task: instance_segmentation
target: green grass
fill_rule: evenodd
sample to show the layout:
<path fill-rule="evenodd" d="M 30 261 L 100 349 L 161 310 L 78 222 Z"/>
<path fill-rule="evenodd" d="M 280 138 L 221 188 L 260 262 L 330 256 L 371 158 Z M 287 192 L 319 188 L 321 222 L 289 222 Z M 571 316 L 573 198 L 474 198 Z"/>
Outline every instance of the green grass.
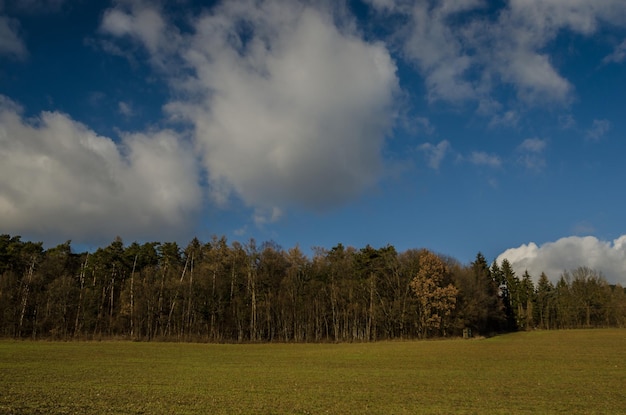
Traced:
<path fill-rule="evenodd" d="M 278 344 L 232 345 L 112 342 L 54 342 L 0 341 L 0 414 L 364 414 L 481 414 L 550 413 L 577 414 L 626 413 L 626 331 L 610 329 L 519 333 L 478 340 L 447 340 L 412 342 L 384 342 L 369 344 Z"/>

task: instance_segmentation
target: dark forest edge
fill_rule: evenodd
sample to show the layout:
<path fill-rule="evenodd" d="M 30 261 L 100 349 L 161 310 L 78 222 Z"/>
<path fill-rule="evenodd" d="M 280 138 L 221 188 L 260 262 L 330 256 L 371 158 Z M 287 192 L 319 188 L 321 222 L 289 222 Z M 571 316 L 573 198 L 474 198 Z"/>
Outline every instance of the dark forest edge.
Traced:
<path fill-rule="evenodd" d="M 73 253 L 70 241 L 46 250 L 41 242 L 23 242 L 19 236 L 0 235 L 0 337 L 11 338 L 71 340 L 109 339 L 216 342 L 339 342 L 454 337 L 469 333 L 483 336 L 519 330 L 606 327 L 626 327 L 626 291 L 619 285 L 609 285 L 599 272 L 585 267 L 563 272 L 555 285 L 542 272 L 536 285 L 527 271 L 518 278 L 508 261 L 489 264 L 481 253 L 468 265 L 424 249 L 412 249 L 399 253 L 390 245 L 376 249 L 370 246 L 360 249 L 338 245 L 330 249 L 316 248 L 311 259 L 297 247 L 286 250 L 272 242 L 228 243 L 225 237 L 214 237 L 206 244 L 195 238 L 183 249 L 175 242 L 132 243 L 126 247 L 120 238 L 92 253 Z"/>

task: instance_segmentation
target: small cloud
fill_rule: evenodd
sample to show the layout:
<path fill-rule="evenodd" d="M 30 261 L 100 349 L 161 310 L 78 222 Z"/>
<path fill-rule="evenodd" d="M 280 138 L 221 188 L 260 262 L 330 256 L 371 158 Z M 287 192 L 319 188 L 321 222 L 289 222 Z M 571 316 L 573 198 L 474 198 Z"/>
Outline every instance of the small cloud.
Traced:
<path fill-rule="evenodd" d="M 107 39 L 98 39 L 87 37 L 82 41 L 84 45 L 91 48 L 96 51 L 104 51 L 105 53 L 125 59 L 133 69 L 139 66 L 136 55 L 132 50 L 128 51 L 123 49 L 113 42 Z"/>
<path fill-rule="evenodd" d="M 437 170 L 439 167 L 441 162 L 450 148 L 450 144 L 446 139 L 435 145 L 429 143 L 425 143 L 419 146 L 418 145 L 418 150 L 424 152 L 428 161 L 428 165 L 433 169 Z"/>
<path fill-rule="evenodd" d="M 281 209 L 277 207 L 270 208 L 256 208 L 254 212 L 253 219 L 257 226 L 261 226 L 268 223 L 275 223 L 281 218 L 283 213 Z"/>
<path fill-rule="evenodd" d="M 498 117 L 493 115 L 502 109 L 502 104 L 496 100 L 491 97 L 483 97 L 478 100 L 478 106 L 476 112 L 481 115 L 486 116 L 491 116 Z"/>
<path fill-rule="evenodd" d="M 5 55 L 20 60 L 25 59 L 28 55 L 27 49 L 19 34 L 19 30 L 20 26 L 18 21 L 4 16 L 0 16 L 0 56 Z"/>
<path fill-rule="evenodd" d="M 545 167 L 546 163 L 543 153 L 546 146 L 546 141 L 538 138 L 530 138 L 523 141 L 517 148 L 519 155 L 518 162 L 530 170 L 539 171 Z"/>
<path fill-rule="evenodd" d="M 131 104 L 121 101 L 118 104 L 118 112 L 126 117 L 132 117 L 135 113 L 131 105 Z"/>
<path fill-rule="evenodd" d="M 609 120 L 603 119 L 594 119 L 591 128 L 587 131 L 586 135 L 587 139 L 591 140 L 596 141 L 600 139 L 610 130 L 611 124 Z"/>
<path fill-rule="evenodd" d="M 493 154 L 489 154 L 485 152 L 475 152 L 477 151 L 471 153 L 468 159 L 472 164 L 479 165 L 483 165 L 496 168 L 501 166 L 502 162 L 499 156 Z"/>
<path fill-rule="evenodd" d="M 545 168 L 546 162 L 544 158 L 531 154 L 524 154 L 518 158 L 518 162 L 522 165 L 529 170 L 534 170 L 532 171 L 539 172 Z"/>
<path fill-rule="evenodd" d="M 429 119 L 425 117 L 416 117 L 415 121 L 414 119 L 415 124 L 419 130 L 424 132 L 429 135 L 432 134 L 435 130 L 434 126 L 430 123 Z"/>
<path fill-rule="evenodd" d="M 567 114 L 559 117 L 558 120 L 561 129 L 572 129 L 576 127 L 576 122 L 574 118 L 571 114 Z"/>
<path fill-rule="evenodd" d="M 368 0 L 368 1 L 376 10 L 380 11 L 389 12 L 395 10 L 398 6 L 397 2 L 394 0 Z"/>
<path fill-rule="evenodd" d="M 542 153 L 546 146 L 546 141 L 536 138 L 530 138 L 525 140 L 518 146 L 518 150 L 523 151 L 537 153 Z"/>
<path fill-rule="evenodd" d="M 247 232 L 247 225 L 244 225 L 244 226 L 233 231 L 234 234 L 239 237 L 245 235 Z"/>
<path fill-rule="evenodd" d="M 517 111 L 509 110 L 502 114 L 498 114 L 493 117 L 490 121 L 488 126 L 491 128 L 501 126 L 514 126 L 518 124 L 520 117 Z"/>
<path fill-rule="evenodd" d="M 602 61 L 603 64 L 616 63 L 620 63 L 626 60 L 626 39 L 621 44 L 617 45 L 612 53 L 606 56 Z"/>

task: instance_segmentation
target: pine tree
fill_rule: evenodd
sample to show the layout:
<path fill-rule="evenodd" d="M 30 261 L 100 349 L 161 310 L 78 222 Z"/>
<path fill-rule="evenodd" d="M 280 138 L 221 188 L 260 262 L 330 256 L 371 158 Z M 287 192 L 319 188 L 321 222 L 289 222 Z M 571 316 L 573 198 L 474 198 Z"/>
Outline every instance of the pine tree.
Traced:
<path fill-rule="evenodd" d="M 552 321 L 554 317 L 552 311 L 554 304 L 554 286 L 549 280 L 546 274 L 542 272 L 537 283 L 536 296 L 537 301 L 538 323 L 539 328 L 544 329 L 548 329 L 553 328 Z"/>
<path fill-rule="evenodd" d="M 500 270 L 500 290 L 502 294 L 501 298 L 503 303 L 506 321 L 506 325 L 507 331 L 513 331 L 518 329 L 514 304 L 514 296 L 517 291 L 519 283 L 515 274 L 509 261 L 505 258 L 502 262 Z"/>
<path fill-rule="evenodd" d="M 475 261 L 471 263 L 471 269 L 474 277 L 483 294 L 481 307 L 484 307 L 484 320 L 479 323 L 479 330 L 486 334 L 502 331 L 506 326 L 506 316 L 503 303 L 500 297 L 498 296 L 499 284 L 493 277 L 488 264 L 483 254 L 479 252 L 476 257 Z"/>

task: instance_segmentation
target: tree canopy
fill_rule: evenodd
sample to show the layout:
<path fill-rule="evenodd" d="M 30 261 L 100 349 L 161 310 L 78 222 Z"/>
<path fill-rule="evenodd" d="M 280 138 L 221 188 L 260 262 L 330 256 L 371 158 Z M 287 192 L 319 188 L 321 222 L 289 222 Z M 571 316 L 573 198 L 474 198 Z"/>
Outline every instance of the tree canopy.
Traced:
<path fill-rule="evenodd" d="M 74 253 L 70 241 L 48 249 L 41 243 L 25 242 L 18 236 L 0 235 L 0 336 L 20 338 L 87 339 L 107 338 L 223 342 L 283 341 L 288 342 L 334 342 L 460 336 L 468 328 L 480 335 L 516 330 L 626 326 L 626 294 L 621 286 L 610 286 L 600 273 L 585 267 L 563 273 L 554 285 L 544 273 L 535 285 L 528 272 L 518 278 L 507 261 L 490 265 L 481 253 L 468 265 L 424 249 L 399 252 L 392 246 L 355 248 L 338 244 L 330 249 L 316 248 L 310 259 L 297 246 L 285 249 L 273 242 L 228 242 L 225 237 L 214 237 L 206 243 L 195 238 L 183 247 L 174 242 L 125 243 L 119 238 L 93 252 Z"/>

